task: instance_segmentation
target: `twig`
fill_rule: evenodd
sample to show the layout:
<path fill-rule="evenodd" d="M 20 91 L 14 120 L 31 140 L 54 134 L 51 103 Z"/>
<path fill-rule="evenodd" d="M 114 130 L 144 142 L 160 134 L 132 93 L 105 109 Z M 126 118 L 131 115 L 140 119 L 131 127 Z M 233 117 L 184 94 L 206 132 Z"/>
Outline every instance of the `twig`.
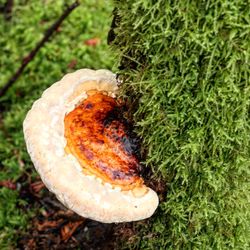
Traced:
<path fill-rule="evenodd" d="M 65 211 L 67 211 L 67 208 L 55 199 L 53 199 L 50 197 L 46 197 L 44 198 L 39 200 L 39 201 L 44 207 L 48 207 L 49 205 L 50 209 L 52 206 L 53 210 L 55 208 Z"/>
<path fill-rule="evenodd" d="M 3 85 L 3 86 L 0 90 L 0 97 L 2 97 L 6 92 L 15 82 L 22 73 L 25 68 L 28 64 L 35 56 L 43 45 L 47 42 L 52 35 L 58 28 L 61 24 L 74 9 L 78 6 L 79 6 L 79 2 L 77 1 L 71 5 L 67 7 L 63 13 L 56 22 L 49 27 L 45 33 L 44 36 L 41 41 L 38 42 L 36 46 L 27 56 L 23 58 L 21 66 L 18 69 L 8 81 L 7 83 Z"/>
<path fill-rule="evenodd" d="M 1 11 L 4 15 L 4 17 L 6 21 L 10 21 L 12 16 L 12 11 L 14 3 L 14 0 L 6 0 L 5 4 L 1 5 L 0 8 L 0 13 Z"/>
<path fill-rule="evenodd" d="M 7 21 L 11 20 L 12 16 L 12 11 L 14 3 L 14 0 L 7 0 L 5 5 L 5 9 L 4 14 L 6 22 Z"/>

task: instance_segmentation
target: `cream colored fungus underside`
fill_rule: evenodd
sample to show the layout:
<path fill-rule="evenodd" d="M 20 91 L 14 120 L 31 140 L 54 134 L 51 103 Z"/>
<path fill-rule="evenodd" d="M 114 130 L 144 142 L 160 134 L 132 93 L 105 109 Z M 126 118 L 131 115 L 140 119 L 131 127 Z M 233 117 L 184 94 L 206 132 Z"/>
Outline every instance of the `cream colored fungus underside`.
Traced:
<path fill-rule="evenodd" d="M 73 155 L 65 153 L 64 149 L 66 145 L 66 141 L 64 135 L 64 116 L 69 112 L 81 101 L 87 97 L 86 91 L 93 89 L 107 92 L 114 97 L 118 88 L 116 79 L 114 74 L 107 70 L 96 70 L 82 69 L 72 73 L 68 74 L 45 91 L 40 99 L 35 102 L 26 117 L 23 125 L 24 129 L 24 134 L 28 151 L 35 166 L 47 188 L 52 192 L 56 194 L 57 198 L 67 207 L 84 217 L 99 221 L 108 223 L 113 222 L 120 222 L 140 220 L 151 216 L 158 205 L 158 197 L 156 193 L 149 188 L 147 193 L 140 197 L 135 197 L 131 191 L 122 191 L 118 188 L 114 188 L 109 184 L 103 184 L 100 179 L 83 173 L 83 169 L 77 160 Z"/>

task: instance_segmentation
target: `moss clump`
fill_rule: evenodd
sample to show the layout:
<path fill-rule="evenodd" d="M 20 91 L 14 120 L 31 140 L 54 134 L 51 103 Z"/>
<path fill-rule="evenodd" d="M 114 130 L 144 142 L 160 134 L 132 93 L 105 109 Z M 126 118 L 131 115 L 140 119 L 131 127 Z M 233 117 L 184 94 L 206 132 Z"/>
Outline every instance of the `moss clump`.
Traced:
<path fill-rule="evenodd" d="M 117 26 L 114 30 L 116 36 L 111 45 L 118 51 L 121 63 L 121 74 L 125 75 L 124 93 L 137 100 L 138 104 L 133 112 L 137 127 L 137 131 L 143 139 L 143 143 L 148 152 L 145 162 L 167 183 L 167 195 L 161 203 L 157 213 L 145 227 L 141 227 L 130 248 L 149 249 L 247 249 L 249 245 L 249 208 L 250 124 L 250 84 L 249 80 L 250 72 L 249 64 L 250 50 L 250 12 L 246 2 L 242 0 L 234 1 L 224 0 L 198 1 L 128 0 L 115 1 Z"/>

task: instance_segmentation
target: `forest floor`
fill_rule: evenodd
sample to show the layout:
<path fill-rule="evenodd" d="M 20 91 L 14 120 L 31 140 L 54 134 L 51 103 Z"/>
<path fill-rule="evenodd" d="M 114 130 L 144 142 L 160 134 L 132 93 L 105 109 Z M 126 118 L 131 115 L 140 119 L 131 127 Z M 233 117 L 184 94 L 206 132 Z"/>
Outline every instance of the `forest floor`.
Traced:
<path fill-rule="evenodd" d="M 122 235 L 133 236 L 132 224 L 103 224 L 80 217 L 68 210 L 58 202 L 54 195 L 49 192 L 44 186 L 36 172 L 26 150 L 22 129 L 22 123 L 27 112 L 33 103 L 47 87 L 58 80 L 65 74 L 80 68 L 91 68 L 95 69 L 104 68 L 114 70 L 116 66 L 115 61 L 107 44 L 107 36 L 112 19 L 112 7 L 111 2 L 87 0 L 81 3 L 64 21 L 45 45 L 39 51 L 12 86 L 0 99 L 0 249 L 114 249 L 118 241 L 113 239 L 119 234 L 119 240 Z M 26 57 L 43 37 L 45 32 L 63 12 L 66 7 L 64 1 L 37 0 L 27 1 L 17 0 L 13 5 L 6 9 L 3 5 L 8 1 L 0 0 L 0 46 L 1 50 L 0 59 L 0 90 L 24 61 Z"/>

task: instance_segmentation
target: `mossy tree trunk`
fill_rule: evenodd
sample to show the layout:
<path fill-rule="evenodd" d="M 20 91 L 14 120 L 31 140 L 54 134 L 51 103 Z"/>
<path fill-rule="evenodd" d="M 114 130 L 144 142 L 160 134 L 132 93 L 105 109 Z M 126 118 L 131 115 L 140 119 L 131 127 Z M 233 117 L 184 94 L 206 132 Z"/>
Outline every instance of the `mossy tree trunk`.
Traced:
<path fill-rule="evenodd" d="M 126 81 L 123 85 L 124 94 L 139 103 L 133 111 L 138 133 L 143 139 L 143 145 L 147 149 L 146 164 L 166 183 L 167 192 L 156 214 L 143 227 L 139 225 L 138 234 L 130 247 L 141 249 L 249 249 L 249 209 L 250 123 L 250 59 L 250 10 L 248 1 L 213 0 L 209 1 L 122 0 L 115 2 L 115 27 L 111 36 L 111 46 L 119 53 L 121 65 L 121 73 Z"/>

